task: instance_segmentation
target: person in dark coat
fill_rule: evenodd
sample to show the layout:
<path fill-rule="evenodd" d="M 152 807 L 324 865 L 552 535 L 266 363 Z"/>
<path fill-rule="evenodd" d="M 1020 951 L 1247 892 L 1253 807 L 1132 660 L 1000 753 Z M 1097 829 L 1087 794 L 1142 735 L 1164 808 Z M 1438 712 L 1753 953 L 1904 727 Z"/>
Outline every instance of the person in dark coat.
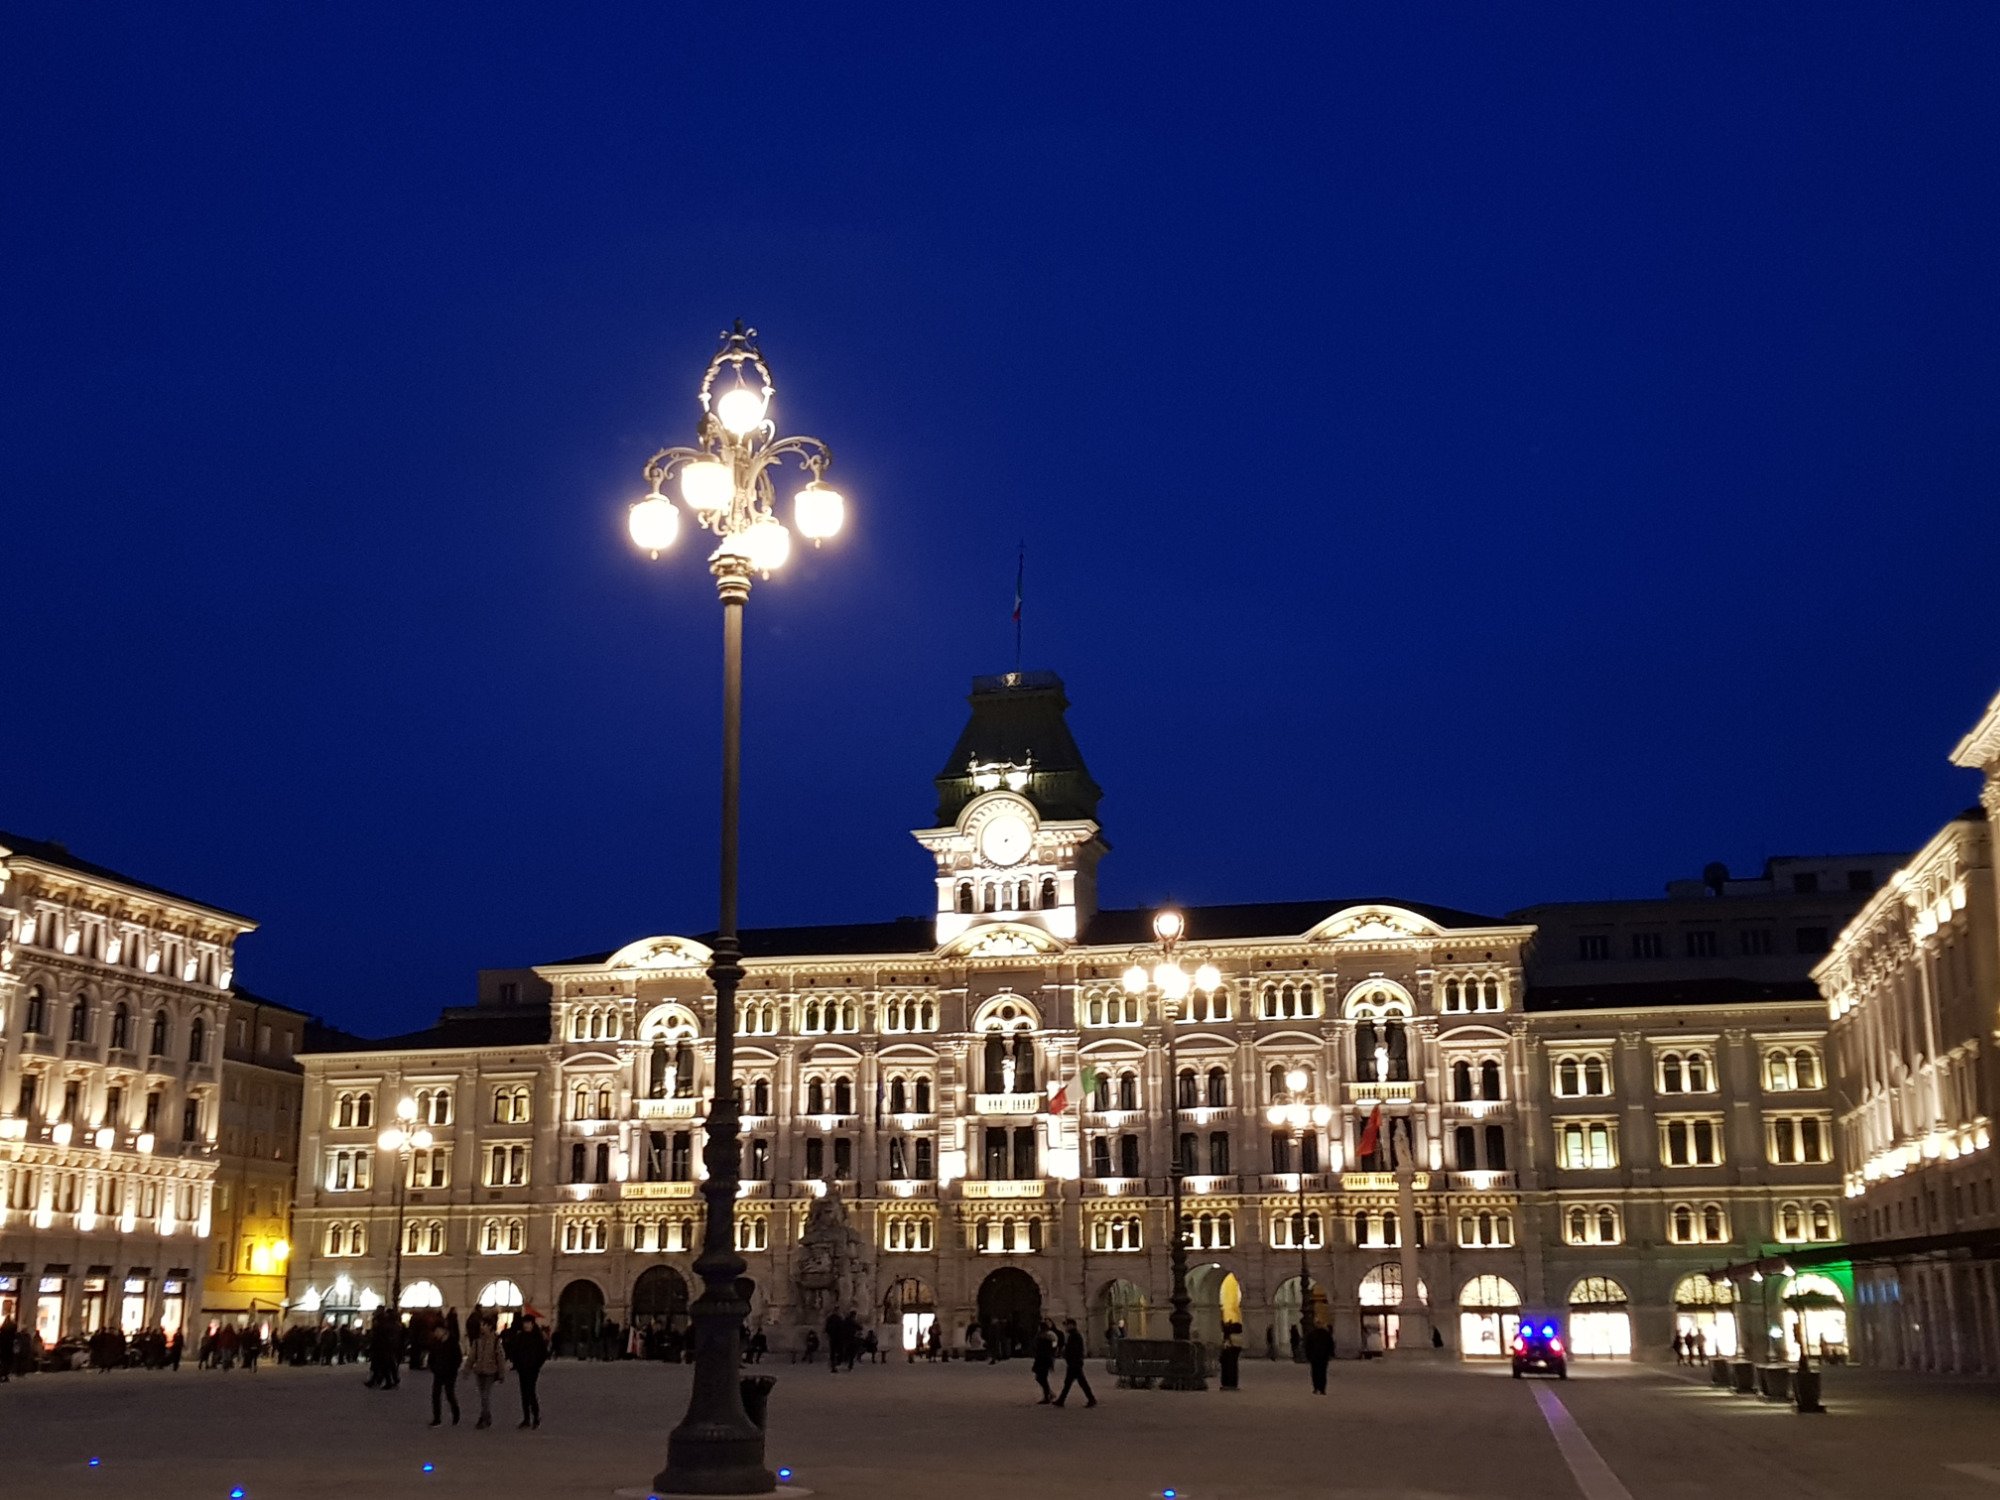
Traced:
<path fill-rule="evenodd" d="M 1049 1376 L 1054 1367 L 1061 1340 L 1051 1320 L 1043 1318 L 1035 1340 L 1031 1370 L 1042 1392 L 1039 1404 L 1051 1404 L 1054 1400 L 1054 1393 L 1050 1384 Z"/>
<path fill-rule="evenodd" d="M 449 1402 L 453 1425 L 459 1425 L 461 1412 L 456 1394 L 456 1383 L 463 1360 L 463 1354 L 456 1311 L 452 1309 L 445 1320 L 433 1327 L 427 1353 L 427 1364 L 433 1376 L 431 1395 L 432 1416 L 430 1426 L 441 1425 L 441 1404 Z"/>
<path fill-rule="evenodd" d="M 1313 1394 L 1325 1395 L 1328 1369 L 1334 1351 L 1334 1341 L 1331 1329 L 1316 1322 L 1303 1339 L 1304 1352 L 1310 1368 Z"/>
<path fill-rule="evenodd" d="M 1079 1387 L 1085 1396 L 1088 1407 L 1094 1407 L 1097 1403 L 1084 1372 L 1086 1354 L 1084 1342 L 1075 1320 L 1065 1319 L 1062 1351 L 1065 1367 L 1065 1381 L 1060 1393 L 1052 1404 L 1062 1407 L 1072 1387 Z"/>
<path fill-rule="evenodd" d="M 523 1416 L 519 1428 L 539 1427 L 541 1418 L 538 1396 L 538 1378 L 548 1357 L 549 1341 L 533 1313 L 524 1313 L 503 1339 L 503 1347 L 517 1375 Z"/>
<path fill-rule="evenodd" d="M 837 1373 L 846 1355 L 845 1345 L 847 1326 L 845 1317 L 837 1311 L 829 1313 L 824 1323 L 829 1360 L 829 1373 Z"/>

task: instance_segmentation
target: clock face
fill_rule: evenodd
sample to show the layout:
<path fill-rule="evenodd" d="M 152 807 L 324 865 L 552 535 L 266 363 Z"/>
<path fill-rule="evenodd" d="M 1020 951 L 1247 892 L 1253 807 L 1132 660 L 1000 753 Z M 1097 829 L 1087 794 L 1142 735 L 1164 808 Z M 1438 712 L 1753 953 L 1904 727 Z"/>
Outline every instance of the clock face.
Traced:
<path fill-rule="evenodd" d="M 1023 858 L 1032 844 L 1032 832 L 1026 820 L 1016 814 L 1002 813 L 984 824 L 980 837 L 980 851 L 985 860 L 996 866 L 1011 866 Z"/>

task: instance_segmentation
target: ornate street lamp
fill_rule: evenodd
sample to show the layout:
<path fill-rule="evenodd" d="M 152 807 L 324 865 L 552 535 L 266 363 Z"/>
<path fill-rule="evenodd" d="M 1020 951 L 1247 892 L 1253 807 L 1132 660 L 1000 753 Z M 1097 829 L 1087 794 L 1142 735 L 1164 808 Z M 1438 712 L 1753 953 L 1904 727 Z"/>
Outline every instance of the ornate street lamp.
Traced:
<path fill-rule="evenodd" d="M 1156 913 L 1151 924 L 1158 948 L 1137 957 L 1155 957 L 1150 965 L 1136 960 L 1125 972 L 1122 982 L 1126 992 L 1138 998 L 1150 994 L 1158 999 L 1166 1036 L 1171 1156 L 1169 1178 L 1171 1204 L 1170 1249 L 1172 1276 L 1170 1327 L 1176 1345 L 1190 1345 L 1191 1317 L 1187 1280 L 1186 1236 L 1183 1227 L 1183 1180 L 1187 1169 L 1180 1148 L 1177 1048 L 1177 1027 L 1183 1005 L 1193 990 L 1211 996 L 1224 982 L 1213 963 L 1201 962 L 1191 974 L 1175 956 L 1185 930 L 1185 918 L 1177 911 L 1166 908 Z M 1194 1351 L 1185 1347 L 1176 1350 L 1175 1373 L 1167 1378 L 1181 1388 L 1202 1389 L 1206 1384 Z"/>
<path fill-rule="evenodd" d="M 740 1390 L 741 1328 L 750 1308 L 739 1284 L 747 1265 L 735 1249 L 733 1215 L 740 1177 L 740 1106 L 734 1081 L 735 994 L 742 975 L 737 913 L 743 615 L 754 573 L 767 577 L 790 557 L 791 534 L 776 513 L 775 475 L 791 460 L 809 477 L 793 499 L 793 526 L 814 545 L 838 533 L 844 520 L 844 497 L 823 482 L 831 450 L 815 437 L 778 437 L 768 414 L 775 388 L 752 331 L 739 322 L 723 338 L 700 383 L 696 446 L 662 448 L 644 467 L 650 492 L 631 507 L 628 523 L 632 540 L 655 558 L 677 539 L 681 517 L 667 494 L 671 485 L 698 525 L 719 538 L 707 561 L 723 608 L 723 708 L 719 923 L 709 973 L 716 995 L 713 1095 L 706 1125 L 703 1246 L 695 1265 L 704 1287 L 690 1308 L 696 1343 L 696 1365 L 688 1412 L 670 1436 L 666 1466 L 652 1483 L 656 1491 L 686 1494 L 758 1494 L 773 1491 L 776 1480 L 764 1461 L 764 1432 L 745 1411 Z"/>
<path fill-rule="evenodd" d="M 378 1138 L 378 1145 L 386 1152 L 394 1153 L 397 1161 L 395 1184 L 396 1221 L 390 1306 L 392 1317 L 400 1318 L 407 1187 L 412 1156 L 415 1151 L 428 1150 L 434 1142 L 429 1129 L 415 1125 L 418 1109 L 415 1099 L 405 1097 L 396 1106 L 397 1123 L 383 1130 Z"/>
<path fill-rule="evenodd" d="M 1295 1219 L 1295 1236 L 1299 1246 L 1301 1303 L 1300 1331 L 1302 1339 L 1313 1331 L 1317 1319 L 1313 1302 L 1306 1230 L 1306 1197 L 1304 1144 L 1308 1130 L 1323 1131 L 1331 1121 L 1333 1112 L 1330 1106 L 1310 1103 L 1309 1087 L 1312 1077 L 1304 1068 L 1292 1068 L 1285 1076 L 1286 1094 L 1267 1108 L 1267 1119 L 1272 1126 L 1289 1131 L 1297 1181 L 1298 1206 Z"/>

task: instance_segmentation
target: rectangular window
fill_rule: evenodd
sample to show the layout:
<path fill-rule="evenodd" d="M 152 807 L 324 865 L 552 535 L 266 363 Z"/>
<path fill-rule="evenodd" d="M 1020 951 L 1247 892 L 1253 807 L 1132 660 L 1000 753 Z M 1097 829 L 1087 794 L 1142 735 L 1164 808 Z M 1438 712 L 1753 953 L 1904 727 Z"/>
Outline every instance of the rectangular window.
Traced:
<path fill-rule="evenodd" d="M 1567 1169 L 1593 1170 L 1609 1169 L 1615 1165 L 1614 1128 L 1609 1122 L 1568 1122 L 1559 1128 L 1559 1162 Z"/>
<path fill-rule="evenodd" d="M 1663 934 L 1655 932 L 1633 933 L 1631 940 L 1631 957 L 1636 960 L 1657 959 L 1663 957 L 1664 945 Z"/>
<path fill-rule="evenodd" d="M 1774 934 L 1770 929 L 1750 928 L 1739 931 L 1739 950 L 1743 956 L 1763 956 L 1771 954 L 1774 949 Z"/>
<path fill-rule="evenodd" d="M 1698 930 L 1685 933 L 1685 943 L 1687 956 L 1691 958 L 1712 958 L 1718 955 L 1719 947 L 1719 937 L 1717 932 L 1710 930 Z"/>
<path fill-rule="evenodd" d="M 1608 959 L 1610 955 L 1609 936 L 1601 934 L 1589 934 L 1578 937 L 1578 956 L 1581 961 L 1595 961 Z"/>
<path fill-rule="evenodd" d="M 1720 1129 L 1716 1122 L 1705 1119 L 1690 1120 L 1675 1119 L 1661 1123 L 1662 1157 L 1665 1164 L 1671 1166 L 1704 1166 L 1717 1164 L 1720 1160 Z"/>

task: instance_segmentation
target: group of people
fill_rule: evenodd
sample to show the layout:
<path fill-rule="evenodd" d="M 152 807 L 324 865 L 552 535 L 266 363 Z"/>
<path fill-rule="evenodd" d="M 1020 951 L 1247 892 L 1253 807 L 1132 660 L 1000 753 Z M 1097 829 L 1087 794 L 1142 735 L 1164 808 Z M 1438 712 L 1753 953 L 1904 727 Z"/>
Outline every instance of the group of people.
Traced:
<path fill-rule="evenodd" d="M 851 1371 L 858 1360 L 876 1364 L 886 1360 L 887 1350 L 873 1327 L 864 1329 L 857 1313 L 850 1309 L 844 1313 L 837 1310 L 829 1313 L 824 1323 L 829 1373 L 837 1373 L 844 1368 Z M 805 1352 L 807 1362 L 812 1362 L 817 1354 L 817 1339 L 808 1331 Z M 756 1340 L 763 1337 L 761 1332 L 752 1339 L 753 1361 L 761 1356 L 755 1353 Z"/>
<path fill-rule="evenodd" d="M 128 1334 L 118 1327 L 104 1326 L 80 1340 L 73 1339 L 57 1344 L 55 1369 L 76 1368 L 77 1354 L 90 1368 L 105 1372 L 117 1368 L 179 1369 L 184 1351 L 183 1334 L 177 1329 L 170 1334 L 161 1328 L 142 1329 Z M 44 1369 L 49 1357 L 49 1347 L 38 1329 L 21 1327 L 11 1318 L 0 1320 L 0 1383 Z"/>
<path fill-rule="evenodd" d="M 1062 1407 L 1073 1388 L 1080 1389 L 1085 1398 L 1087 1408 L 1098 1404 L 1085 1374 L 1086 1351 L 1084 1339 L 1074 1318 L 1065 1319 L 1060 1332 L 1051 1319 L 1041 1319 L 1033 1344 L 1031 1370 L 1042 1392 L 1041 1403 Z M 1050 1376 L 1058 1359 L 1063 1363 L 1065 1372 L 1063 1385 L 1059 1394 L 1052 1390 Z"/>
<path fill-rule="evenodd" d="M 538 1382 L 550 1351 L 549 1337 L 532 1309 L 526 1310 L 504 1331 L 494 1310 L 474 1308 L 461 1327 L 455 1308 L 427 1322 L 421 1340 L 412 1342 L 411 1367 L 428 1369 L 432 1377 L 430 1426 L 442 1425 L 444 1407 L 449 1406 L 453 1426 L 462 1420 L 456 1384 L 462 1370 L 470 1369 L 480 1399 L 475 1428 L 492 1427 L 492 1392 L 512 1369 L 519 1391 L 521 1412 L 520 1429 L 539 1428 L 541 1421 Z M 381 1341 L 390 1351 L 387 1370 L 372 1358 L 369 1386 L 380 1389 L 394 1388 L 398 1381 L 394 1351 L 398 1344 L 393 1331 Z M 376 1329 L 395 1324 L 385 1309 L 378 1313 Z"/>
<path fill-rule="evenodd" d="M 1689 1331 L 1684 1333 L 1678 1332 L 1674 1335 L 1672 1342 L 1677 1364 L 1696 1365 L 1705 1363 L 1710 1356 L 1706 1337 L 1697 1331 Z"/>

